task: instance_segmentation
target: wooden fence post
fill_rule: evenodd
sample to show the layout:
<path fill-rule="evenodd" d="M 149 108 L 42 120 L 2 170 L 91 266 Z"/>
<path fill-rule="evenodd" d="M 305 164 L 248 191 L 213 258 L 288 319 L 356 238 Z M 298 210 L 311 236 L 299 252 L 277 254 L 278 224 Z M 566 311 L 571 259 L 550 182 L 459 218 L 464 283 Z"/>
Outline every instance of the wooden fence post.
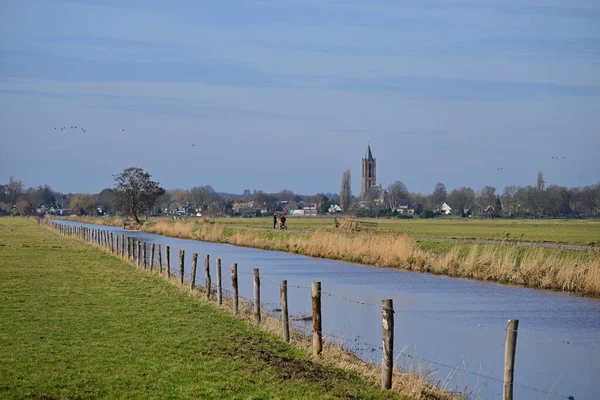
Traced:
<path fill-rule="evenodd" d="M 119 235 L 115 235 L 115 250 L 114 254 L 117 256 L 119 256 L 120 245 L 119 242 L 120 237 Z"/>
<path fill-rule="evenodd" d="M 322 352 L 322 330 L 321 307 L 321 282 L 312 282 L 312 303 L 313 325 L 313 355 L 316 357 L 320 356 Z"/>
<path fill-rule="evenodd" d="M 281 320 L 283 328 L 283 340 L 288 343 L 290 343 L 289 327 L 288 312 L 287 289 L 287 280 L 282 280 L 280 284 L 281 311 Z"/>
<path fill-rule="evenodd" d="M 162 253 L 161 244 L 158 244 L 158 255 L 157 253 L 158 259 L 159 272 L 162 276 L 163 271 L 162 258 Z"/>
<path fill-rule="evenodd" d="M 125 258 L 125 236 L 123 233 L 121 236 L 121 257 Z"/>
<path fill-rule="evenodd" d="M 232 289 L 232 301 L 233 313 L 237 315 L 239 311 L 238 306 L 239 302 L 238 301 L 238 282 L 237 267 L 237 263 L 233 263 L 231 267 Z"/>
<path fill-rule="evenodd" d="M 110 234 L 111 251 L 111 254 L 115 255 L 115 249 L 114 236 L 112 231 Z"/>
<path fill-rule="evenodd" d="M 155 243 L 152 243 L 151 250 L 151 256 L 150 271 L 152 272 L 154 267 L 155 251 Z"/>
<path fill-rule="evenodd" d="M 184 250 L 180 250 L 179 256 L 180 260 L 180 266 L 179 271 L 180 277 L 179 275 L 180 285 L 183 285 L 184 277 Z"/>
<path fill-rule="evenodd" d="M 193 253 L 192 259 L 192 263 L 191 278 L 190 288 L 192 291 L 195 287 L 196 274 L 197 262 L 198 255 L 197 253 Z"/>
<path fill-rule="evenodd" d="M 147 244 L 145 241 L 143 244 L 143 268 L 146 269 L 147 269 Z"/>
<path fill-rule="evenodd" d="M 127 257 L 128 261 L 131 261 L 131 238 L 129 237 L 127 237 Z"/>
<path fill-rule="evenodd" d="M 142 253 L 142 242 L 138 240 L 137 242 L 138 246 L 137 253 L 138 251 L 138 266 L 141 266 L 142 259 L 141 261 Z M 143 254 L 144 256 L 146 255 L 144 254 Z"/>
<path fill-rule="evenodd" d="M 170 270 L 170 246 L 166 246 L 166 266 L 167 278 L 170 278 L 171 275 Z"/>
<path fill-rule="evenodd" d="M 257 324 L 261 322 L 261 318 L 260 297 L 260 280 L 259 271 L 258 267 L 253 269 L 254 279 L 254 313 Z"/>
<path fill-rule="evenodd" d="M 392 386 L 393 358 L 394 326 L 394 322 L 393 299 L 387 299 L 382 301 L 382 340 L 383 344 L 382 351 L 382 366 L 381 385 L 382 389 L 389 390 Z"/>
<path fill-rule="evenodd" d="M 222 288 L 221 267 L 221 259 L 217 257 L 216 262 L 216 271 L 217 291 L 217 302 L 220 306 L 222 303 Z"/>
<path fill-rule="evenodd" d="M 205 277 L 206 283 L 207 299 L 210 299 L 211 295 L 211 286 L 210 265 L 210 256 L 207 254 L 205 258 Z"/>
<path fill-rule="evenodd" d="M 513 390 L 514 368 L 516 349 L 517 337 L 519 320 L 508 320 L 506 331 L 505 356 L 504 371 L 503 400 L 513 400 Z"/>

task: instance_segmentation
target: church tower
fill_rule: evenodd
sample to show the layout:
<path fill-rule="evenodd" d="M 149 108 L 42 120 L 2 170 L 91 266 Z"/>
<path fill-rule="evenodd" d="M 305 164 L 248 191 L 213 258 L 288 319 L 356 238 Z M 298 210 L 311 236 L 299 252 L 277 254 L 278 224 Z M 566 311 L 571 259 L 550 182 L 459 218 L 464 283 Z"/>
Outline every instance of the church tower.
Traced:
<path fill-rule="evenodd" d="M 365 157 L 362 160 L 362 176 L 361 197 L 364 197 L 365 194 L 371 187 L 376 186 L 376 161 L 372 154 L 371 149 L 369 144 Z"/>

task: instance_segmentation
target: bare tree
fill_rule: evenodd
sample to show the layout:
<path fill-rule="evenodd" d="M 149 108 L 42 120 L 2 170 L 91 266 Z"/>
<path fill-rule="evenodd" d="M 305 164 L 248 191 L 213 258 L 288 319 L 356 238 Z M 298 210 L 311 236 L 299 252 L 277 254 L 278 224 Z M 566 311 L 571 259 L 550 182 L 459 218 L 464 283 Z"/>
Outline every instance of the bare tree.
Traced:
<path fill-rule="evenodd" d="M 350 208 L 351 194 L 352 196 L 351 189 L 351 173 L 348 168 L 343 174 L 340 192 L 340 206 L 345 214 Z"/>
<path fill-rule="evenodd" d="M 147 213 L 154 207 L 159 197 L 165 193 L 164 189 L 160 187 L 158 182 L 150 180 L 151 175 L 140 168 L 132 167 L 124 170 L 119 174 L 115 176 L 115 187 L 114 191 L 116 195 L 118 203 L 124 211 L 132 213 L 137 223 L 141 225 L 139 218 L 140 213 Z"/>
<path fill-rule="evenodd" d="M 460 215 L 464 214 L 466 209 L 470 209 L 473 205 L 475 201 L 475 194 L 472 188 L 468 187 L 459 187 L 461 188 L 456 188 L 449 194 L 448 199 L 453 208 L 453 213 Z"/>
<path fill-rule="evenodd" d="M 15 205 L 17 201 L 19 195 L 23 193 L 23 182 L 20 180 L 15 180 L 12 176 L 9 178 L 9 182 L 7 186 L 7 191 L 9 203 L 12 205 Z"/>
<path fill-rule="evenodd" d="M 544 191 L 545 187 L 545 183 L 543 174 L 541 170 L 538 173 L 538 175 L 536 185 L 536 189 L 539 193 L 540 192 Z"/>
<path fill-rule="evenodd" d="M 195 187 L 191 189 L 191 199 L 193 204 L 198 207 L 207 207 L 211 203 L 218 197 L 215 191 L 211 185 L 202 185 L 204 186 Z"/>
<path fill-rule="evenodd" d="M 409 192 L 405 185 L 400 181 L 396 181 L 387 187 L 388 208 L 393 209 L 398 206 L 399 202 L 403 200 L 407 200 L 409 196 Z"/>
<path fill-rule="evenodd" d="M 28 212 L 31 206 L 29 201 L 28 200 L 24 198 L 19 198 L 21 199 L 18 199 L 15 206 L 20 215 L 27 215 Z"/>
<path fill-rule="evenodd" d="M 441 183 L 437 183 L 432 194 L 432 197 L 436 207 L 440 205 L 447 200 L 447 191 L 445 186 Z"/>

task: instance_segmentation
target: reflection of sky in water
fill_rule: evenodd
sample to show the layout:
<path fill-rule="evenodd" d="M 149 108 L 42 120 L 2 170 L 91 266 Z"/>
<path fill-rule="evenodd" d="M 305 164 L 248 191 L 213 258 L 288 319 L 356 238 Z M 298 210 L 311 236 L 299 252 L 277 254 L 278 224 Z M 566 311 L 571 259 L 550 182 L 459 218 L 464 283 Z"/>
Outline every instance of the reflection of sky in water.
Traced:
<path fill-rule="evenodd" d="M 600 370 L 600 301 L 551 292 L 352 264 L 268 251 L 165 237 L 111 227 L 104 228 L 149 242 L 171 246 L 171 267 L 174 274 L 178 273 L 178 254 L 180 249 L 186 250 L 185 273 L 190 274 L 192 253 L 199 253 L 197 283 L 204 286 L 204 254 L 210 254 L 213 285 L 215 258 L 222 258 L 223 287 L 230 287 L 230 264 L 238 262 L 240 295 L 249 299 L 253 296 L 252 268 L 261 268 L 261 299 L 269 311 L 279 307 L 279 281 L 287 278 L 290 319 L 296 315 L 311 315 L 311 281 L 322 281 L 322 324 L 324 332 L 345 338 L 344 346 L 355 351 L 365 360 L 380 362 L 381 351 L 361 344 L 381 345 L 381 299 L 394 299 L 395 317 L 395 353 L 403 349 L 408 353 L 444 364 L 502 379 L 506 320 L 520 319 L 515 370 L 515 382 L 548 390 L 555 384 L 553 391 L 583 399 L 600 398 L 600 388 L 596 373 Z M 500 397 L 502 390 L 502 382 L 480 380 L 476 388 L 484 399 Z M 477 377 L 455 371 L 448 387 L 464 390 L 465 385 L 476 385 Z M 541 396 L 528 389 L 515 387 L 515 398 L 537 398 Z M 451 370 L 434 364 L 437 378 L 445 380 Z M 409 367 L 414 361 L 401 356 L 396 359 L 397 365 Z M 363 305 L 325 294 L 329 293 L 371 304 Z M 296 326 L 305 326 L 310 333 L 311 321 L 291 321 Z M 589 346 L 569 345 L 563 341 L 572 341 Z"/>

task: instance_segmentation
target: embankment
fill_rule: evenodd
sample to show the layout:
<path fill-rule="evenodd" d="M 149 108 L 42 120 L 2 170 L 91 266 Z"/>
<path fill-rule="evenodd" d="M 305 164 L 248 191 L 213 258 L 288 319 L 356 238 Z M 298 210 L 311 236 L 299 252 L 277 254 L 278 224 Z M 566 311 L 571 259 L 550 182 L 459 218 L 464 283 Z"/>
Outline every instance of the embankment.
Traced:
<path fill-rule="evenodd" d="M 143 272 L 122 260 L 88 244 L 61 236 L 36 225 L 33 221 L 17 218 L 2 218 L 0 222 L 0 299 L 0 398 L 200 398 L 360 398 L 387 399 L 406 398 L 394 392 L 385 392 L 356 372 L 340 368 L 324 360 L 314 362 L 307 351 L 289 345 L 213 304 L 199 299 L 198 293 L 191 293 L 156 275 Z"/>

